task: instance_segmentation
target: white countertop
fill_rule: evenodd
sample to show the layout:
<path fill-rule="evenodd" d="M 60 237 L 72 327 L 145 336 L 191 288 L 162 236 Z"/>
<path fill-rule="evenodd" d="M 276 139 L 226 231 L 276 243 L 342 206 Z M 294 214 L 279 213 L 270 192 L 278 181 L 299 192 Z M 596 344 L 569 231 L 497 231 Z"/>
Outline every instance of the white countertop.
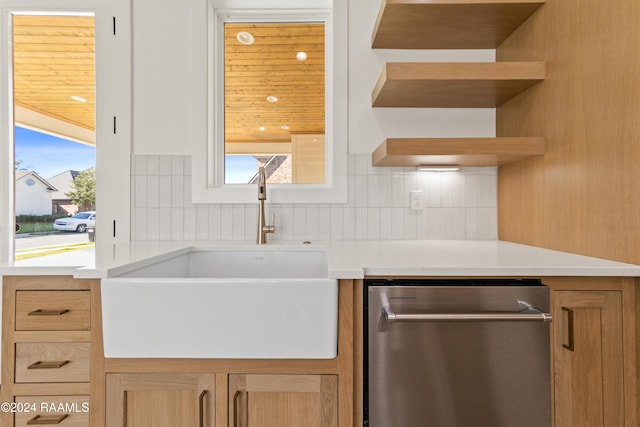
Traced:
<path fill-rule="evenodd" d="M 383 241 L 361 242 L 338 242 L 329 244 L 329 268 L 332 275 L 339 278 L 370 276 L 615 276 L 640 277 L 640 266 L 616 262 L 530 246 L 499 241 L 453 240 L 429 240 L 425 241 Z"/>
<path fill-rule="evenodd" d="M 0 275 L 72 275 L 78 278 L 105 278 L 173 256 L 175 251 L 184 252 L 195 246 L 215 250 L 321 250 L 327 253 L 330 278 L 340 279 L 361 278 L 365 276 L 604 276 L 640 277 L 640 265 L 633 265 L 501 241 L 451 240 L 436 240 L 404 241 L 350 241 L 320 242 L 304 245 L 299 242 L 269 244 L 260 246 L 252 242 L 195 242 L 191 241 L 171 242 L 134 242 L 116 245 L 98 253 L 95 266 L 79 267 L 0 266 Z"/>

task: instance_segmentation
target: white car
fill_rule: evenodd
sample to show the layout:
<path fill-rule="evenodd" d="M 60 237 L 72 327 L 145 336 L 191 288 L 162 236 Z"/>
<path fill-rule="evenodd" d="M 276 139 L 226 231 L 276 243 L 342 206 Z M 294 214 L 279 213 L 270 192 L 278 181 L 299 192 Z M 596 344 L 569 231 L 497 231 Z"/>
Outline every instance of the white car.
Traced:
<path fill-rule="evenodd" d="M 95 227 L 95 211 L 87 211 L 85 212 L 79 212 L 72 216 L 68 218 L 63 218 L 55 220 L 54 225 L 54 230 L 67 231 L 85 232 L 88 227 Z"/>

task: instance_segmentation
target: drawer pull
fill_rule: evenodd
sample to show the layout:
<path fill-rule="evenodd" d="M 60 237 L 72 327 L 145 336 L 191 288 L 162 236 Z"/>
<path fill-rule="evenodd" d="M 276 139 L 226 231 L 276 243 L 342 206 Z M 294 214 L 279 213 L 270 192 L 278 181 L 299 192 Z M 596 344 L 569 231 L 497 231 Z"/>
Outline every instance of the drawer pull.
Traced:
<path fill-rule="evenodd" d="M 68 417 L 68 414 L 62 414 L 60 415 L 37 415 L 27 421 L 27 425 L 45 425 L 60 424 L 64 419 Z"/>
<path fill-rule="evenodd" d="M 35 310 L 28 313 L 28 316 L 60 316 L 71 311 L 68 309 L 61 309 L 57 310 L 53 309 L 52 310 L 42 309 L 37 309 L 39 310 Z"/>
<path fill-rule="evenodd" d="M 28 366 L 27 369 L 58 369 L 70 363 L 70 361 L 68 360 L 65 360 L 61 361 L 38 361 Z"/>

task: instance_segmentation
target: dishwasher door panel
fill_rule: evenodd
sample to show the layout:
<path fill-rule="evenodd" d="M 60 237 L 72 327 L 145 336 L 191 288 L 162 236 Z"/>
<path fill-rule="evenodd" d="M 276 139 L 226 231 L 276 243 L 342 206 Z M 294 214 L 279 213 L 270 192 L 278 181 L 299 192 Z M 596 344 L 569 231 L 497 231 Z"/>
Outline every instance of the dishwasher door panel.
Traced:
<path fill-rule="evenodd" d="M 521 294 L 516 288 L 490 287 L 454 288 L 385 286 L 368 288 L 368 334 L 366 372 L 367 384 L 366 425 L 373 427 L 536 427 L 551 426 L 549 324 L 541 321 L 433 321 L 389 322 L 382 313 L 385 297 L 396 313 L 516 312 L 523 307 L 517 302 L 521 299 L 548 312 L 548 289 L 534 286 L 536 293 L 546 293 L 546 303 L 543 296 Z"/>

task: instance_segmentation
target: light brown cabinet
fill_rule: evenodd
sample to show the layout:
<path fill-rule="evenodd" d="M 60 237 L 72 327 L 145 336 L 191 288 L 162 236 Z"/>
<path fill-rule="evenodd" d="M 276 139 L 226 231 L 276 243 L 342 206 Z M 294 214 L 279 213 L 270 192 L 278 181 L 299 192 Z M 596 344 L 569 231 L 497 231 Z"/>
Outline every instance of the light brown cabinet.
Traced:
<path fill-rule="evenodd" d="M 354 427 L 353 365 L 354 361 L 353 344 L 354 280 L 339 280 L 338 355 L 330 359 L 104 359 L 104 371 L 106 378 L 105 418 L 107 427 L 163 427 L 214 427 L 299 427 Z"/>
<path fill-rule="evenodd" d="M 15 383 L 23 383 L 90 382 L 90 343 L 48 342 L 16 343 L 15 364 Z"/>
<path fill-rule="evenodd" d="M 91 293 L 87 291 L 69 291 L 24 290 L 16 292 L 15 298 L 16 324 L 16 330 L 83 330 L 87 331 L 91 329 L 90 320 L 90 299 Z"/>
<path fill-rule="evenodd" d="M 99 408 L 92 390 L 93 378 L 101 378 L 91 370 L 95 359 L 93 342 L 95 333 L 92 318 L 92 280 L 76 280 L 69 276 L 5 276 L 3 280 L 2 365 L 2 387 L 0 391 L 0 401 L 14 405 L 11 411 L 0 413 L 0 424 L 4 426 L 15 426 L 49 424 L 58 424 L 62 426 L 90 426 L 91 406 Z M 101 365 L 99 361 L 94 369 L 100 369 Z"/>
<path fill-rule="evenodd" d="M 584 427 L 603 427 L 624 426 L 624 393 L 623 336 L 622 293 L 618 291 L 555 291 L 554 296 L 554 338 L 553 347 L 555 414 L 555 427 L 579 426 Z"/>
<path fill-rule="evenodd" d="M 309 427 L 337 427 L 337 414 L 338 402 L 337 375 L 285 375 L 240 374 L 229 376 L 229 427 L 294 427 L 302 425 Z"/>
<path fill-rule="evenodd" d="M 606 278 L 584 277 L 580 278 L 547 278 L 542 280 L 552 288 L 551 298 L 553 315 L 552 332 L 552 356 L 553 375 L 552 379 L 554 427 L 631 427 L 637 425 L 637 387 L 636 383 L 637 369 L 637 287 L 639 283 L 637 279 L 616 277 Z"/>
<path fill-rule="evenodd" d="M 215 374 L 159 374 L 132 373 L 128 374 L 107 374 L 107 392 L 106 397 L 107 419 L 107 427 L 168 427 L 187 426 L 210 427 L 215 426 Z"/>
<path fill-rule="evenodd" d="M 338 427 L 338 375 L 270 374 L 227 374 L 147 373 L 122 373 L 118 374 L 107 374 L 106 392 L 107 427 L 176 427 L 183 426 L 214 427 L 246 427 L 291 427 L 303 425 L 310 427 Z M 229 408 L 220 407 L 216 408 L 216 404 L 221 405 L 226 401 Z"/>
<path fill-rule="evenodd" d="M 17 412 L 15 418 L 15 427 L 23 427 L 37 425 L 59 425 L 62 427 L 86 427 L 90 425 L 89 418 L 90 403 L 89 396 L 27 396 L 25 397 L 16 397 L 15 402 L 23 408 L 34 408 L 38 413 L 22 411 Z"/>

